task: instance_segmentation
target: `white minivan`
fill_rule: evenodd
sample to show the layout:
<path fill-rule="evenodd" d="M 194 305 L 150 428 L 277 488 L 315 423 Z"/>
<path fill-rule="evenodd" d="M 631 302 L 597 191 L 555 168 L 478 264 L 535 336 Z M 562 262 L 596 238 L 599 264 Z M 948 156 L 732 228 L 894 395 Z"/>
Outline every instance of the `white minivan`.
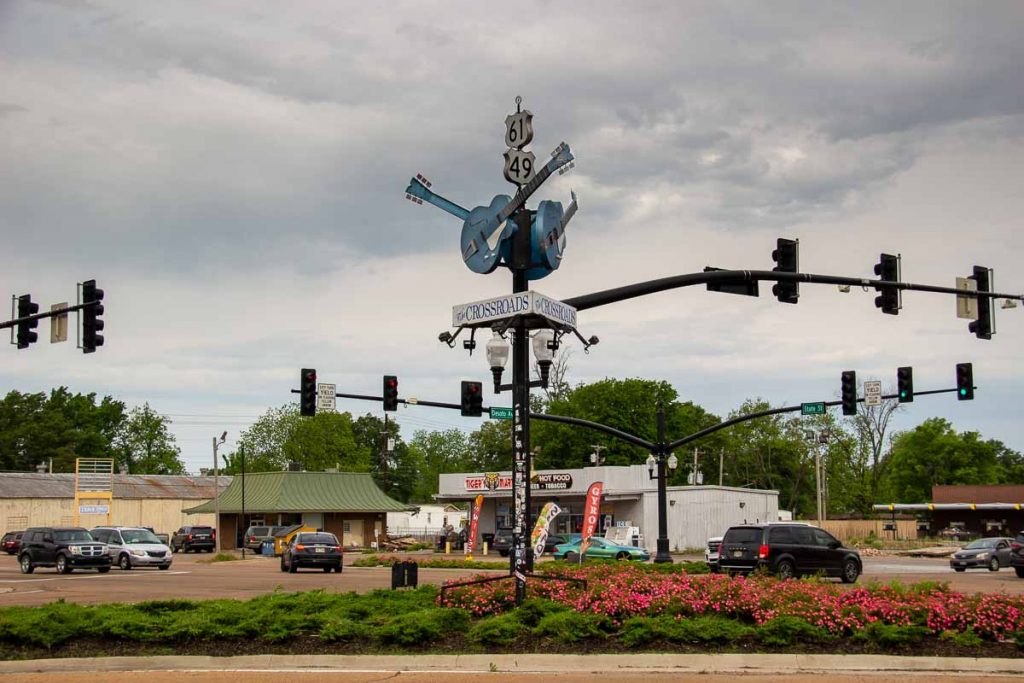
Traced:
<path fill-rule="evenodd" d="M 91 534 L 96 540 L 107 544 L 115 566 L 123 570 L 130 570 L 136 567 L 157 567 L 161 570 L 168 570 L 173 562 L 171 549 L 160 541 L 150 529 L 132 527 L 98 527 L 91 530 Z"/>

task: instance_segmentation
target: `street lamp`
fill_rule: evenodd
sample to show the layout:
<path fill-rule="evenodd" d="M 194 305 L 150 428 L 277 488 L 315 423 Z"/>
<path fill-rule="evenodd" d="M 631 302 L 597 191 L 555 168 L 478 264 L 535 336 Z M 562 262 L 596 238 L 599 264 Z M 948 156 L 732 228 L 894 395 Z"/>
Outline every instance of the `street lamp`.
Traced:
<path fill-rule="evenodd" d="M 647 456 L 646 463 L 650 480 L 658 480 L 658 537 L 655 557 L 653 561 L 657 563 L 671 563 L 672 559 L 669 550 L 669 541 L 667 533 L 667 484 L 666 463 L 670 470 L 676 470 L 679 461 L 673 453 L 665 454 L 662 450 L 664 446 L 664 410 L 659 407 L 657 415 L 658 425 L 658 451 Z M 657 475 L 654 471 L 657 466 Z"/>
<path fill-rule="evenodd" d="M 225 444 L 227 432 L 224 431 L 219 440 L 213 436 L 214 487 L 215 525 L 214 523 L 216 552 L 218 555 L 221 551 L 220 507 L 219 509 L 219 477 L 218 452 L 218 446 Z"/>
<path fill-rule="evenodd" d="M 600 452 L 608 447 L 598 444 L 593 444 L 594 452 L 591 453 L 590 457 L 590 461 L 596 466 L 601 466 L 604 462 L 604 458 Z"/>
<path fill-rule="evenodd" d="M 536 330 L 532 342 L 534 354 L 540 369 L 541 384 L 547 388 L 550 369 L 552 365 L 554 354 L 554 331 L 548 328 Z"/>
<path fill-rule="evenodd" d="M 504 368 L 507 363 L 509 357 L 510 349 L 509 343 L 503 338 L 497 330 L 494 330 L 492 338 L 487 343 L 485 349 L 486 359 L 491 369 L 494 381 L 495 393 L 500 391 L 501 378 Z"/>

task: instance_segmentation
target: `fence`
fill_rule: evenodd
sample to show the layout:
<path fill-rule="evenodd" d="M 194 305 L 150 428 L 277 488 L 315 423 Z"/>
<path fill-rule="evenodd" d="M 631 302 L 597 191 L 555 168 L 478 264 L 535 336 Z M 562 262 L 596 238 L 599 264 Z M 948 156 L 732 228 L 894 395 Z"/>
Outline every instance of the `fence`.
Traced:
<path fill-rule="evenodd" d="M 913 539 L 917 538 L 916 520 L 895 520 L 895 531 L 885 527 L 893 524 L 892 520 L 879 519 L 877 520 L 825 520 L 819 525 L 824 529 L 842 541 L 846 541 L 852 538 L 863 538 L 872 534 L 881 539 Z"/>

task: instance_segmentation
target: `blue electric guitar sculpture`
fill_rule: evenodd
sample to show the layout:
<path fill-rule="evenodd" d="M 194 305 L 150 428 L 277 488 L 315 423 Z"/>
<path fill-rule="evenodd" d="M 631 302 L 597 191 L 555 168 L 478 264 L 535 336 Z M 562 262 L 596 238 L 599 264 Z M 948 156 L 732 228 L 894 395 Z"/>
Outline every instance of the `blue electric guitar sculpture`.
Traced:
<path fill-rule="evenodd" d="M 506 219 L 523 207 L 526 201 L 539 186 L 555 171 L 573 161 L 574 158 L 568 145 L 563 142 L 552 152 L 552 159 L 524 186 L 519 189 L 514 198 L 510 198 L 506 195 L 499 195 L 493 198 L 489 206 L 474 208 L 465 219 L 461 235 L 460 246 L 463 260 L 472 271 L 483 274 L 492 272 L 499 263 L 499 251 L 503 242 L 514 232 L 515 226 Z"/>
<path fill-rule="evenodd" d="M 470 211 L 446 199 L 430 190 L 431 184 L 429 180 L 421 174 L 417 174 L 406 189 L 406 198 L 420 205 L 425 201 L 447 212 L 462 221 L 466 221 L 470 215 Z"/>
<path fill-rule="evenodd" d="M 539 280 L 548 275 L 560 266 L 565 246 L 565 228 L 576 212 L 578 207 L 575 193 L 572 193 L 572 201 L 564 213 L 561 202 L 546 200 L 539 203 L 531 225 L 531 267 L 525 272 L 528 280 Z M 507 259 L 511 256 L 510 252 L 502 255 Z"/>

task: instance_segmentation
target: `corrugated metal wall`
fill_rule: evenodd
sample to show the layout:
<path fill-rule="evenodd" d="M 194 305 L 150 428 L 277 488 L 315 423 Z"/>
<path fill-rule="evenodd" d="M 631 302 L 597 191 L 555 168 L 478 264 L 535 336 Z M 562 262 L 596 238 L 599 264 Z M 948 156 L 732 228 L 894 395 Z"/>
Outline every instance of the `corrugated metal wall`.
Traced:
<path fill-rule="evenodd" d="M 778 520 L 778 492 L 720 487 L 673 487 L 667 491 L 668 510 L 667 514 L 669 546 L 671 551 L 703 548 L 710 537 L 723 535 L 728 527 L 734 525 Z M 643 503 L 644 517 L 642 527 L 645 544 L 653 553 L 656 549 L 658 529 L 657 493 L 645 493 Z"/>
<path fill-rule="evenodd" d="M 198 501 L 191 499 L 115 499 L 111 506 L 112 514 L 110 524 L 121 526 L 151 526 L 156 532 L 171 533 L 185 524 L 200 525 L 213 525 L 214 514 L 185 515 L 181 509 L 196 505 Z M 74 499 L 0 499 L 0 531 L 19 530 L 34 526 L 71 525 L 74 521 Z M 107 515 L 81 515 L 79 522 L 81 526 L 88 528 L 108 524 Z"/>

